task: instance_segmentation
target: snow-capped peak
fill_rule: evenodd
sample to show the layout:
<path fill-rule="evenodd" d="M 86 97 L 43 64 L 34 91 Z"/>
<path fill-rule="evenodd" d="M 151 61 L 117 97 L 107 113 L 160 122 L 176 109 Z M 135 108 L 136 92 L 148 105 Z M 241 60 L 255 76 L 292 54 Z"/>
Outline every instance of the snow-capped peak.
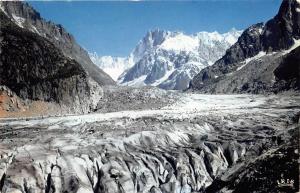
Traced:
<path fill-rule="evenodd" d="M 198 40 L 192 36 L 189 36 L 182 33 L 178 33 L 178 34 L 172 37 L 166 39 L 159 47 L 161 49 L 172 51 L 194 51 L 197 47 L 199 44 Z"/>
<path fill-rule="evenodd" d="M 187 89 L 189 82 L 200 70 L 209 65 L 211 65 L 217 60 L 223 56 L 227 48 L 228 48 L 236 42 L 241 33 L 242 32 L 233 29 L 228 32 L 221 34 L 217 32 L 201 32 L 191 35 L 187 35 L 181 32 L 174 32 L 158 30 L 149 31 L 143 39 L 139 43 L 132 53 L 134 60 L 134 65 L 119 77 L 118 82 L 124 85 L 130 85 L 134 86 L 147 85 L 158 86 L 167 89 Z"/>
<path fill-rule="evenodd" d="M 200 42 L 201 42 L 206 45 L 211 46 L 213 46 L 214 42 L 218 42 L 228 44 L 233 44 L 237 41 L 237 37 L 239 37 L 241 33 L 241 31 L 238 31 L 234 29 L 232 29 L 232 30 L 226 33 L 221 34 L 216 31 L 212 32 L 200 32 L 196 35 Z"/>
<path fill-rule="evenodd" d="M 196 34 L 191 35 L 187 35 L 181 32 L 172 32 L 158 29 L 152 30 L 147 32 L 146 36 L 141 40 L 135 48 L 132 53 L 134 60 L 134 62 L 138 62 L 144 55 L 151 51 L 155 49 L 162 49 L 168 51 L 184 51 L 188 52 L 197 51 L 199 45 L 204 44 L 207 46 L 214 46 L 214 42 L 219 42 L 232 45 L 237 41 L 237 37 L 239 37 L 242 31 L 239 31 L 234 28 L 232 28 L 229 32 L 221 34 L 216 31 L 212 32 L 200 32 Z"/>
<path fill-rule="evenodd" d="M 157 29 L 154 30 L 148 31 L 146 35 L 145 35 L 143 39 L 141 39 L 135 48 L 132 52 L 132 54 L 134 62 L 138 62 L 147 52 L 151 51 L 163 42 L 174 33 L 168 31 Z"/>
<path fill-rule="evenodd" d="M 97 56 L 99 55 L 95 52 L 91 52 L 93 53 L 89 53 L 90 58 L 92 61 L 94 63 L 105 72 L 111 76 L 113 78 L 111 79 L 117 80 L 118 78 L 123 72 L 134 64 L 133 62 L 133 58 L 131 57 L 121 57 L 103 56 Z"/>

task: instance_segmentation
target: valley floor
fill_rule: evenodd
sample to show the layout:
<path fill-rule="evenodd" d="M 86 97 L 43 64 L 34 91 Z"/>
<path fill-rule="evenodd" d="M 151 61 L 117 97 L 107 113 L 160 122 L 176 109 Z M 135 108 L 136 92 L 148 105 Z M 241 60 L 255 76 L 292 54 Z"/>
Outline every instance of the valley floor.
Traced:
<path fill-rule="evenodd" d="M 150 92 L 148 97 L 152 100 L 131 99 L 126 95 L 127 103 L 119 104 L 116 96 L 110 95 L 111 100 L 102 105 L 99 111 L 91 114 L 42 118 L 8 118 L 0 120 L 0 191 L 4 193 L 11 192 L 24 192 L 28 193 L 39 192 L 108 192 L 149 192 L 153 193 L 166 192 L 176 192 L 180 193 L 197 192 L 273 192 L 284 191 L 297 192 L 299 179 L 298 155 L 299 133 L 300 96 L 292 95 L 288 96 L 274 95 L 265 96 L 259 95 L 207 95 L 159 91 Z M 293 180 L 295 184 L 289 186 L 277 184 L 277 180 L 288 180 Z M 160 104 L 158 95 L 167 100 Z"/>

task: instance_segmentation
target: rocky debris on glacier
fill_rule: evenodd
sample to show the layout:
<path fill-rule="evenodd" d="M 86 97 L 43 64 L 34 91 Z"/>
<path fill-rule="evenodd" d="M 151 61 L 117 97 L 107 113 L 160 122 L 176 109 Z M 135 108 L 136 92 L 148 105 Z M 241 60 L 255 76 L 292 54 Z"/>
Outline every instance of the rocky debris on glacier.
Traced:
<path fill-rule="evenodd" d="M 0 172 L 1 178 L 0 188 L 3 193 L 12 192 L 123 192 L 178 192 L 182 193 L 197 192 L 241 192 L 249 187 L 248 192 L 274 192 L 280 188 L 275 182 L 283 177 L 293 178 L 298 170 L 297 160 L 294 153 L 298 147 L 294 145 L 293 140 L 300 140 L 297 135 L 299 123 L 299 96 L 270 96 L 230 95 L 224 96 L 183 94 L 178 101 L 161 109 L 115 112 L 40 119 L 18 120 L 2 120 L 0 124 L 1 130 L 1 163 Z M 296 192 L 297 184 L 288 190 Z M 274 172 L 274 164 L 277 164 Z"/>
<path fill-rule="evenodd" d="M 120 111 L 148 109 L 160 109 L 179 100 L 180 93 L 170 91 L 166 91 L 155 87 L 147 87 L 137 88 L 131 87 L 117 86 L 109 87 L 107 86 L 103 88 L 103 95 L 99 101 L 97 105 L 96 111 L 104 113 L 105 112 L 113 112 Z"/>

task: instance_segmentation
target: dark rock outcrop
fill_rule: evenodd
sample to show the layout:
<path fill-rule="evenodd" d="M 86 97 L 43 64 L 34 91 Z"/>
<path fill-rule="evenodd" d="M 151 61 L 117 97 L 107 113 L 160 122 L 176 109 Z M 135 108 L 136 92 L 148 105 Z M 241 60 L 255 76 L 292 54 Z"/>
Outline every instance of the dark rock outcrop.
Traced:
<path fill-rule="evenodd" d="M 300 90 L 300 47 L 298 47 L 287 55 L 286 56 L 282 61 L 279 66 L 275 69 L 274 74 L 276 78 L 276 84 L 274 85 L 274 89 L 278 91 L 282 90 L 286 90 L 295 89 Z"/>
<path fill-rule="evenodd" d="M 213 65 L 204 69 L 194 77 L 190 84 L 190 88 L 204 92 L 216 93 L 217 92 L 223 93 L 238 92 L 252 92 L 252 90 L 244 89 L 240 89 L 245 84 L 255 84 L 264 85 L 263 89 L 258 88 L 259 92 L 272 91 L 273 84 L 271 78 L 266 82 L 262 79 L 267 79 L 261 74 L 257 74 L 258 77 L 253 82 L 252 77 L 249 76 L 242 81 L 238 80 L 239 76 L 236 76 L 238 79 L 232 78 L 231 73 L 235 73 L 243 66 L 247 65 L 249 61 L 247 63 L 246 59 L 250 59 L 262 53 L 271 54 L 274 52 L 279 52 L 283 55 L 286 54 L 282 51 L 289 49 L 294 44 L 295 40 L 300 39 L 300 12 L 298 11 L 300 8 L 300 3 L 296 0 L 284 0 L 276 16 L 265 24 L 261 23 L 254 25 L 245 30 L 239 39 L 237 43 L 227 50 L 225 55 Z M 272 62 L 272 67 L 269 74 L 273 74 L 273 67 L 281 63 L 281 59 L 278 60 L 278 57 L 274 57 L 272 61 L 268 60 L 260 64 L 260 66 L 254 65 L 259 68 L 268 68 L 263 66 L 271 64 Z M 231 83 L 222 85 L 224 80 Z M 260 71 L 259 69 L 250 69 L 253 71 L 257 70 Z M 297 66 L 300 64 L 295 61 Z M 238 75 L 246 76 L 240 73 Z M 261 58 L 262 62 L 265 58 Z M 247 73 L 245 70 L 243 73 Z M 298 81 L 300 78 L 298 75 Z M 223 89 L 217 89 L 221 87 Z"/>
<path fill-rule="evenodd" d="M 298 0 L 283 0 L 278 13 L 273 19 L 269 20 L 266 24 L 261 38 L 263 50 L 266 51 L 277 51 L 290 48 L 293 44 L 295 39 L 300 39 L 300 11 L 299 13 L 300 4 Z"/>
<path fill-rule="evenodd" d="M 90 59 L 87 52 L 81 47 L 77 44 L 73 36 L 64 29 L 62 25 L 57 25 L 50 21 L 47 21 L 41 17 L 39 13 L 31 7 L 28 3 L 19 1 L 8 2 L 0 2 L 0 6 L 3 12 L 17 24 L 21 27 L 25 29 L 29 30 L 45 38 L 54 44 L 58 48 L 60 49 L 65 56 L 72 58 L 78 62 L 88 74 L 91 77 L 100 85 L 115 85 L 114 81 L 102 70 L 95 65 Z"/>

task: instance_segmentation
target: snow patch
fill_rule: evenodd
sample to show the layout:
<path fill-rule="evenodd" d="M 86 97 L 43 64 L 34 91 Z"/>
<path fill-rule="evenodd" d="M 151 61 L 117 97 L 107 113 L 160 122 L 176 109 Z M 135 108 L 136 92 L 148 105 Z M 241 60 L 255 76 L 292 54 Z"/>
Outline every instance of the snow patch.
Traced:
<path fill-rule="evenodd" d="M 258 54 L 252 57 L 248 58 L 244 61 L 244 64 L 237 68 L 236 71 L 240 71 L 242 69 L 251 61 L 257 60 L 262 57 L 266 55 L 266 52 L 260 51 Z"/>
<path fill-rule="evenodd" d="M 246 59 L 245 61 L 245 65 L 249 63 L 250 61 L 260 59 L 258 58 L 262 58 L 261 57 L 266 55 L 266 52 L 260 51 L 258 54 L 252 57 Z M 242 69 L 241 67 L 239 70 Z"/>
<path fill-rule="evenodd" d="M 22 28 L 23 28 L 23 25 L 25 21 L 25 19 L 21 17 L 17 16 L 14 14 L 12 14 L 13 19 L 18 26 Z"/>
<path fill-rule="evenodd" d="M 32 32 L 37 33 L 37 34 L 42 36 L 40 32 L 39 32 L 35 26 L 31 25 L 31 28 Z"/>
<path fill-rule="evenodd" d="M 288 54 L 289 53 L 293 50 L 300 46 L 300 39 L 296 40 L 297 39 L 294 39 L 294 43 L 292 47 L 289 49 L 285 51 L 284 50 L 284 54 Z"/>
<path fill-rule="evenodd" d="M 0 10 L 3 11 L 7 16 L 7 14 L 2 3 L 0 1 Z"/>
<path fill-rule="evenodd" d="M 238 71 L 245 67 L 247 64 L 247 62 L 244 63 L 244 64 L 236 69 L 236 71 Z"/>
<path fill-rule="evenodd" d="M 123 83 L 122 85 L 129 86 L 137 87 L 144 86 L 145 86 L 144 80 L 145 81 L 147 77 L 147 75 L 143 75 L 131 81 Z"/>
<path fill-rule="evenodd" d="M 174 69 L 167 71 L 163 77 L 157 80 L 153 83 L 150 85 L 154 86 L 157 86 L 167 80 L 171 74 L 176 70 Z"/>

